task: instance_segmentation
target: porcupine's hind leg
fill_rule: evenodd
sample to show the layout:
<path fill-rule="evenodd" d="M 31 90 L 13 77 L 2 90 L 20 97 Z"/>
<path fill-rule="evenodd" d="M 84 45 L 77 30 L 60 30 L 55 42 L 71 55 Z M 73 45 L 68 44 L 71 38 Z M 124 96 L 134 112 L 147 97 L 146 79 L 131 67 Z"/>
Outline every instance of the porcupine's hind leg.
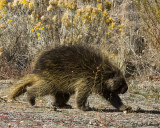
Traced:
<path fill-rule="evenodd" d="M 27 98 L 29 102 L 32 106 L 35 105 L 35 100 L 37 97 L 41 97 L 47 95 L 51 94 L 49 93 L 53 91 L 53 88 L 52 83 L 48 82 L 47 81 L 42 79 L 43 80 L 36 81 L 32 86 L 27 88 Z"/>

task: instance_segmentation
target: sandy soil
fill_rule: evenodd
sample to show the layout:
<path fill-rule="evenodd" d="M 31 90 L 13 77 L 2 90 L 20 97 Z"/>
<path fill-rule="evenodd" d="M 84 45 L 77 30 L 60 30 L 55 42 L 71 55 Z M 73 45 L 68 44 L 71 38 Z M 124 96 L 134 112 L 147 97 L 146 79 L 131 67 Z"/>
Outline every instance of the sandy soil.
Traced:
<path fill-rule="evenodd" d="M 134 108 L 134 112 L 128 113 L 118 111 L 110 105 L 110 104 L 100 97 L 94 94 L 89 97 L 88 101 L 90 106 L 96 109 L 93 111 L 84 112 L 76 109 L 74 96 L 71 97 L 69 103 L 74 108 L 70 109 L 54 109 L 51 104 L 51 99 L 49 96 L 37 99 L 36 106 L 32 107 L 26 100 L 26 94 L 18 98 L 17 101 L 11 103 L 7 103 L 1 99 L 0 102 L 0 128 L 5 128 L 9 127 L 14 128 L 81 128 L 85 127 L 90 128 L 100 128 L 98 127 L 104 128 L 108 127 L 115 128 L 113 127 L 120 128 L 124 127 L 126 128 L 135 127 L 160 128 L 160 81 L 144 81 L 140 83 L 137 79 L 130 81 L 129 91 L 125 94 L 120 96 L 122 97 L 124 103 Z M 12 85 L 13 81 L 11 80 L 2 80 L 0 83 L 0 96 L 2 97 L 6 95 L 9 87 Z"/>

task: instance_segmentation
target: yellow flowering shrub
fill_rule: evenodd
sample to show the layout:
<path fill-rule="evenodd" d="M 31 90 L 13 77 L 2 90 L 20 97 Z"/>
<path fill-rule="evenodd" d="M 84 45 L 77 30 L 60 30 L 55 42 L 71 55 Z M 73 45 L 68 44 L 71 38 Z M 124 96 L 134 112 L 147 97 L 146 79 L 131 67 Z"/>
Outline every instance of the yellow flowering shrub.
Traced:
<path fill-rule="evenodd" d="M 19 11 L 22 12 L 27 12 L 27 8 L 29 13 L 27 14 L 28 13 L 24 14 L 27 16 L 23 16 L 22 21 L 24 17 L 25 18 L 26 18 L 28 22 L 32 27 L 30 27 L 30 32 L 32 32 L 36 34 L 45 32 L 46 31 L 51 31 L 52 29 L 55 30 L 57 26 L 65 26 L 68 31 L 72 30 L 73 32 L 74 30 L 74 34 L 69 34 L 76 37 L 77 37 L 79 33 L 88 33 L 94 31 L 93 33 L 94 33 L 99 30 L 99 26 L 103 26 L 104 30 L 105 29 L 106 33 L 111 33 L 107 35 L 110 35 L 115 28 L 116 30 L 116 25 L 111 17 L 108 11 L 111 9 L 111 4 L 109 0 L 106 0 L 102 2 L 101 0 L 97 0 L 95 6 L 91 5 L 90 2 L 92 2 L 87 0 L 83 1 L 86 5 L 82 6 L 78 6 L 78 4 L 76 0 L 41 0 L 43 2 L 40 2 L 40 0 L 35 1 L 36 0 L 13 0 L 12 2 L 6 3 L 6 0 L 1 0 L 0 4 L 0 8 L 7 6 L 10 8 L 10 11 L 17 9 L 26 9 L 23 11 Z M 7 22 L 8 23 L 10 23 L 15 21 L 16 20 L 11 21 L 8 17 Z M 7 17 L 7 11 L 6 14 L 0 15 L 3 17 Z M 122 29 L 122 27 L 117 29 L 119 29 L 120 32 Z M 61 9 L 63 10 L 61 13 Z M 96 34 L 92 34 L 90 35 L 94 35 Z M 43 36 L 43 34 L 40 35 Z M 74 39 L 73 36 L 72 39 Z"/>
<path fill-rule="evenodd" d="M 1 0 L 0 3 L 0 10 L 3 10 L 4 6 L 6 6 L 6 0 Z"/>

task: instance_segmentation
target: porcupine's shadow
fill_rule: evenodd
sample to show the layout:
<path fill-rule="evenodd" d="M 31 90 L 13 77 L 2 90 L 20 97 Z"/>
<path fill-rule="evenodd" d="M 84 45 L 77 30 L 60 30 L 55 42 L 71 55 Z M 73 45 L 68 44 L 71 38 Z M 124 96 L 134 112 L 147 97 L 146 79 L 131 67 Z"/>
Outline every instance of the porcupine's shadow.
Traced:
<path fill-rule="evenodd" d="M 128 113 L 139 113 L 152 114 L 159 114 L 160 116 L 160 111 L 158 110 L 147 110 L 142 109 L 138 110 L 134 110 L 131 112 Z M 95 109 L 95 108 L 91 111 L 102 112 L 106 112 L 110 113 L 115 112 L 122 112 L 122 111 L 115 109 Z"/>
<path fill-rule="evenodd" d="M 131 113 L 139 113 L 152 114 L 159 114 L 160 116 L 160 111 L 158 110 L 151 110 L 137 109 L 139 110 L 135 110 L 128 112 Z M 124 112 L 117 109 L 101 109 L 92 107 L 91 110 L 88 111 L 102 112 L 110 113 L 119 112 Z M 69 108 L 64 108 L 66 109 L 72 109 L 73 110 L 77 108 L 71 108 L 73 107 Z M 56 109 L 62 110 L 63 108 L 58 108 Z M 50 107 L 46 107 L 50 109 L 52 108 Z"/>

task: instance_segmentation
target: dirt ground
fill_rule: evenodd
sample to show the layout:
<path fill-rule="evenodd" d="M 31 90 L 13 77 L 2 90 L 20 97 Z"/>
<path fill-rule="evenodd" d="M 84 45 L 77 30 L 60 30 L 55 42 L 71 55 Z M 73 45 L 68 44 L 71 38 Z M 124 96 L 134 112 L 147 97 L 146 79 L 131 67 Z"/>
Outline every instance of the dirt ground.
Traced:
<path fill-rule="evenodd" d="M 85 127 L 90 128 L 104 128 L 108 127 L 113 128 L 126 128 L 135 127 L 160 128 L 160 81 L 144 81 L 140 83 L 139 80 L 129 80 L 129 91 L 125 94 L 121 95 L 122 100 L 126 105 L 130 105 L 135 111 L 131 113 L 122 112 L 118 111 L 114 108 L 106 101 L 97 95 L 94 94 L 89 97 L 88 101 L 90 106 L 96 109 L 93 111 L 84 112 L 76 109 L 74 96 L 71 97 L 69 103 L 74 108 L 70 109 L 54 109 L 51 104 L 51 99 L 49 96 L 37 99 L 36 106 L 32 107 L 26 100 L 26 94 L 18 98 L 17 101 L 11 103 L 7 103 L 1 99 L 0 102 L 0 128 L 8 128 L 6 127 L 15 128 L 81 128 Z M 12 84 L 14 82 L 11 80 L 0 80 L 0 95 L 1 97 L 5 96 L 8 89 Z"/>

